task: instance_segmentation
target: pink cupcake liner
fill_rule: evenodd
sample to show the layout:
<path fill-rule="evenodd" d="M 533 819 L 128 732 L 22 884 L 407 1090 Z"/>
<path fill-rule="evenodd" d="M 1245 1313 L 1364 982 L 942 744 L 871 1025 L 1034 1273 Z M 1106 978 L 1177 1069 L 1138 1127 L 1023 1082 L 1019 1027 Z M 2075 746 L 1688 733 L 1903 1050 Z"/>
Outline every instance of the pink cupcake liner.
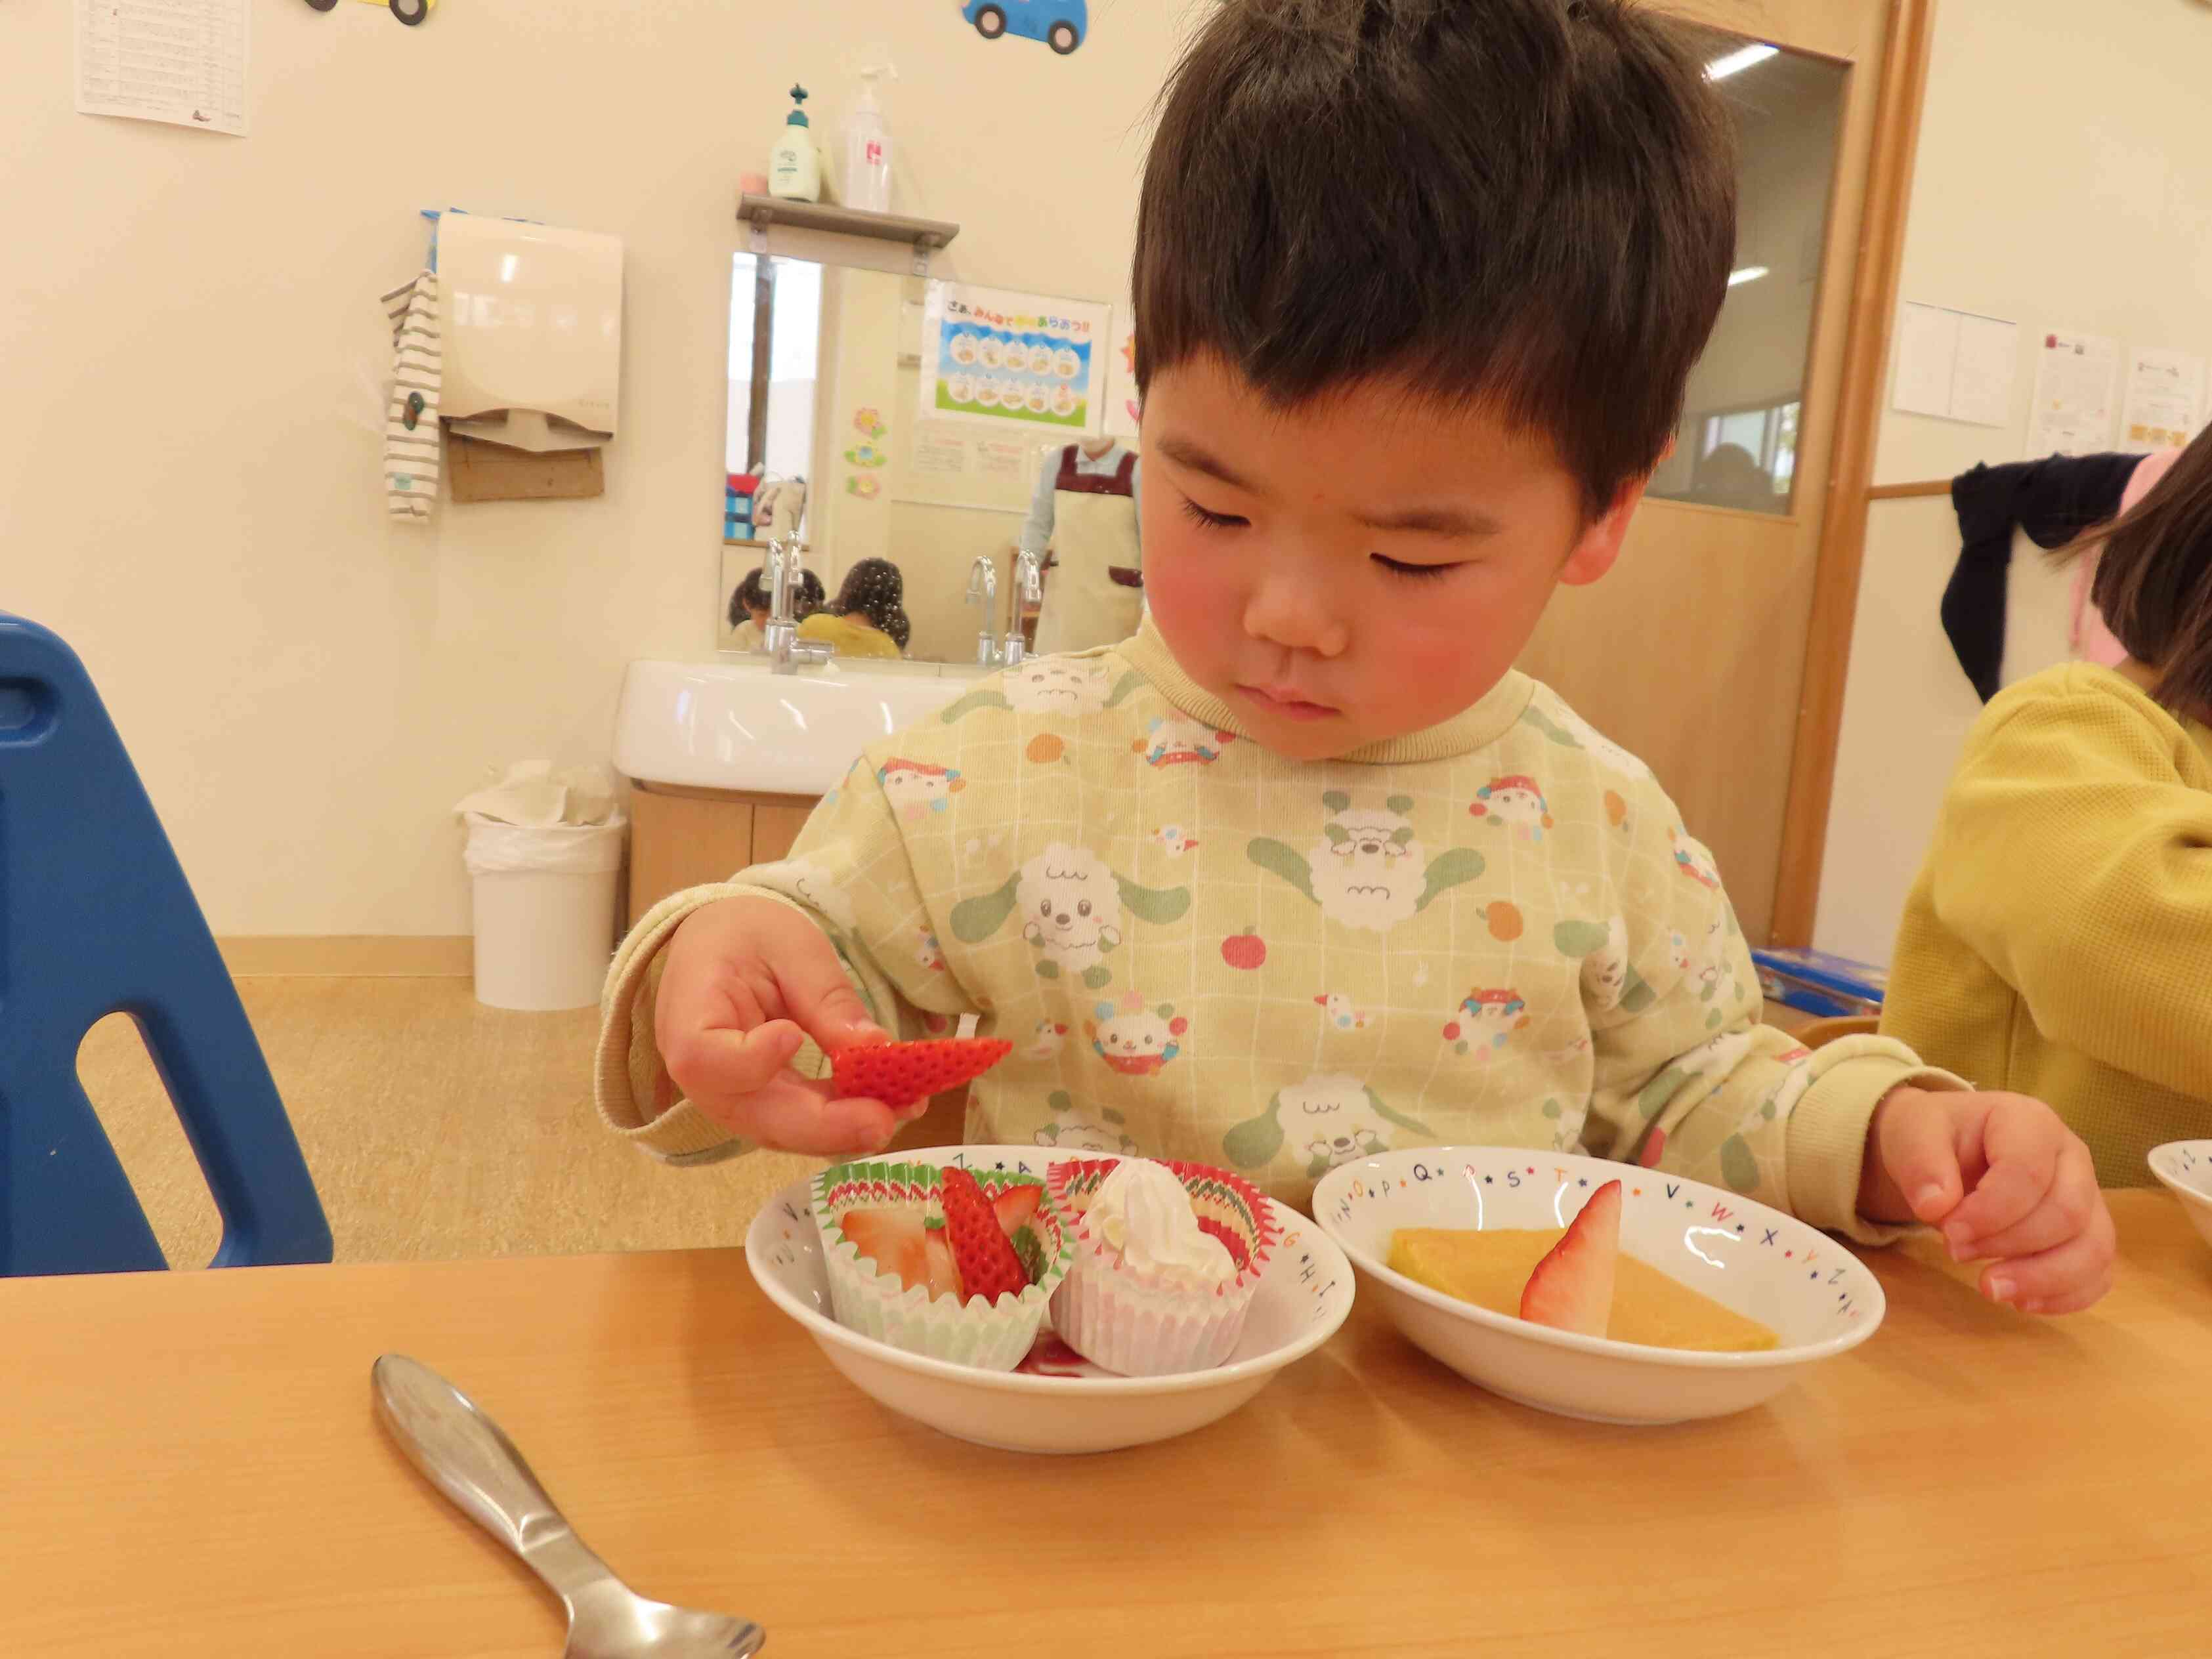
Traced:
<path fill-rule="evenodd" d="M 1195 1291 L 1130 1268 L 1084 1224 L 1090 1200 L 1116 1163 L 1106 1159 L 1054 1164 L 1046 1176 L 1048 1196 L 1073 1219 L 1073 1261 L 1049 1304 L 1053 1328 L 1067 1345 L 1097 1365 L 1125 1376 L 1152 1376 L 1210 1369 L 1223 1363 L 1235 1349 L 1251 1301 L 1281 1230 L 1269 1200 L 1241 1177 L 1210 1166 L 1158 1159 L 1182 1182 L 1199 1218 L 1243 1245 L 1243 1263 L 1235 1277 L 1211 1291 Z"/>

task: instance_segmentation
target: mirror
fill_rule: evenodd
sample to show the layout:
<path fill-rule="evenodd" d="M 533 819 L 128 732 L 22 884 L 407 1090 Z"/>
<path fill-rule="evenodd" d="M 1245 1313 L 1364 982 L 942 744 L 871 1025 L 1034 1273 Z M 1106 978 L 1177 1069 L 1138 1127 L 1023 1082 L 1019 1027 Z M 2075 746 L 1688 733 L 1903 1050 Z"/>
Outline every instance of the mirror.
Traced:
<path fill-rule="evenodd" d="M 1708 349 L 1691 377 L 1674 449 L 1653 476 L 1650 496 L 1778 514 L 1793 510 L 1802 395 L 1809 362 L 1830 199 L 1849 72 L 1848 65 L 1708 29 L 1686 30 L 1735 118 L 1739 146 L 1737 251 L 1729 292 Z"/>
<path fill-rule="evenodd" d="M 764 564 L 770 534 L 798 534 L 806 569 L 832 612 L 804 631 L 870 661 L 975 665 L 1005 660 L 1010 638 L 1024 653 L 1107 644 L 1135 631 L 1142 605 L 1136 509 L 1141 483 L 1134 440 L 1103 433 L 1104 307 L 1068 306 L 1069 318 L 1000 313 L 971 302 L 981 291 L 880 270 L 740 252 L 732 257 L 723 547 L 715 604 L 715 644 L 723 652 L 757 650 L 763 586 L 747 582 Z M 896 605 L 885 604 L 884 561 L 896 569 Z M 843 592 L 858 567 L 866 592 Z M 902 651 L 895 647 L 897 621 L 908 633 Z"/>

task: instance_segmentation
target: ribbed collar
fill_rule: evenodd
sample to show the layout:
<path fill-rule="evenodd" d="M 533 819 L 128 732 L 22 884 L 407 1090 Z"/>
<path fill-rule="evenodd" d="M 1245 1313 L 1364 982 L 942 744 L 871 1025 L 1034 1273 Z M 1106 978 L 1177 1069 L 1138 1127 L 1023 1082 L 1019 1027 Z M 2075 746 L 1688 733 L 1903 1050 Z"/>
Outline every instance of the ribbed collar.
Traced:
<path fill-rule="evenodd" d="M 1376 764 L 1449 759 L 1477 751 L 1497 741 L 1521 716 L 1533 696 L 1534 682 L 1517 671 L 1510 671 L 1481 700 L 1449 720 L 1426 728 L 1363 746 L 1339 758 L 1352 763 Z M 1201 723 L 1250 739 L 1251 734 L 1231 706 L 1199 686 L 1179 665 L 1147 614 L 1138 634 L 1116 649 L 1178 708 Z"/>

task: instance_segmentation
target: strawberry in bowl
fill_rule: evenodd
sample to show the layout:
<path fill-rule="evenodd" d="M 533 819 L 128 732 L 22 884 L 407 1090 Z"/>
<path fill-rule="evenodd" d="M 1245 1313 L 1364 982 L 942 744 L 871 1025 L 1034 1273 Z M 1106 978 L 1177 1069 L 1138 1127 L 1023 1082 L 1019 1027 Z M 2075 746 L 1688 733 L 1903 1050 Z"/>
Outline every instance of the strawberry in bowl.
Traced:
<path fill-rule="evenodd" d="M 1073 1255 L 1073 1235 L 1041 1178 L 949 1165 L 871 1161 L 835 1165 L 815 1178 L 810 1200 L 828 1264 L 833 1307 L 838 1322 L 904 1351 L 995 1370 L 1012 1370 L 1027 1355 Z"/>
<path fill-rule="evenodd" d="M 1344 1164 L 1322 1177 L 1312 1199 L 1316 1224 L 1342 1248 L 1385 1316 L 1419 1348 L 1490 1392 L 1550 1413 L 1610 1423 L 1658 1424 L 1719 1416 L 1762 1403 L 1815 1366 L 1848 1353 L 1877 1330 L 1886 1309 L 1880 1282 L 1846 1248 L 1808 1224 L 1724 1188 L 1583 1155 L 1477 1145 L 1383 1152 Z"/>
<path fill-rule="evenodd" d="M 1351 1310 L 1352 1269 L 1333 1243 L 1304 1215 L 1274 1206 L 1263 1252 L 1255 1248 L 1240 1215 L 1219 1212 L 1231 1190 L 1206 1195 L 1201 1218 L 1246 1245 L 1239 1269 L 1260 1275 L 1233 1350 L 1209 1369 L 1139 1376 L 1112 1373 L 1071 1347 L 1045 1323 L 1027 1352 L 1000 1369 L 986 1369 L 975 1358 L 901 1346 L 838 1315 L 839 1285 L 860 1253 L 841 1224 L 832 1232 L 816 1224 L 817 1176 L 786 1186 L 757 1212 L 746 1233 L 745 1261 L 761 1293 L 807 1333 L 830 1369 L 888 1409 L 966 1442 L 1014 1451 L 1050 1454 L 1092 1453 L 1152 1443 L 1200 1429 L 1235 1412 L 1277 1376 L 1327 1342 Z M 882 1248 L 901 1271 L 888 1287 L 934 1308 L 1000 1316 L 1052 1282 L 1050 1267 L 1039 1273 L 1022 1241 L 1025 1231 L 1042 1240 L 1055 1205 L 1044 1183 L 1070 1158 L 1031 1143 L 948 1146 L 904 1152 L 902 1165 L 854 1164 L 832 1174 L 843 1214 L 913 1207 L 922 1218 L 921 1250 L 905 1223 L 892 1221 Z M 947 1167 L 970 1171 L 1034 1282 L 1021 1295 L 961 1299 L 956 1279 L 931 1294 L 929 1275 L 963 1271 L 951 1239 L 932 1245 L 933 1200 Z M 1122 1160 L 1109 1153 L 1084 1154 L 1076 1200 L 1087 1206 L 1101 1176 Z M 1075 1237 L 1074 1210 L 1061 1206 L 1058 1220 L 1067 1240 Z M 1036 1205 L 1025 1227 L 1018 1211 Z"/>

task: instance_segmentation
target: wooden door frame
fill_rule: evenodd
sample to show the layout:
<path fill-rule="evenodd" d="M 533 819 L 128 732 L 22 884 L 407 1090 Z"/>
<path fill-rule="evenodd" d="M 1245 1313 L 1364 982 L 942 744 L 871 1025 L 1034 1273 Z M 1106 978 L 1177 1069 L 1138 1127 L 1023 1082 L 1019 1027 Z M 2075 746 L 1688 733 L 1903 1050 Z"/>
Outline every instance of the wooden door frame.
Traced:
<path fill-rule="evenodd" d="M 1892 0 L 1850 304 L 1827 489 L 1817 549 L 1814 591 L 1769 933 L 1778 946 L 1810 945 L 1819 896 L 1863 555 L 1887 356 L 1896 311 L 1917 143 L 1927 78 L 1936 0 Z"/>

